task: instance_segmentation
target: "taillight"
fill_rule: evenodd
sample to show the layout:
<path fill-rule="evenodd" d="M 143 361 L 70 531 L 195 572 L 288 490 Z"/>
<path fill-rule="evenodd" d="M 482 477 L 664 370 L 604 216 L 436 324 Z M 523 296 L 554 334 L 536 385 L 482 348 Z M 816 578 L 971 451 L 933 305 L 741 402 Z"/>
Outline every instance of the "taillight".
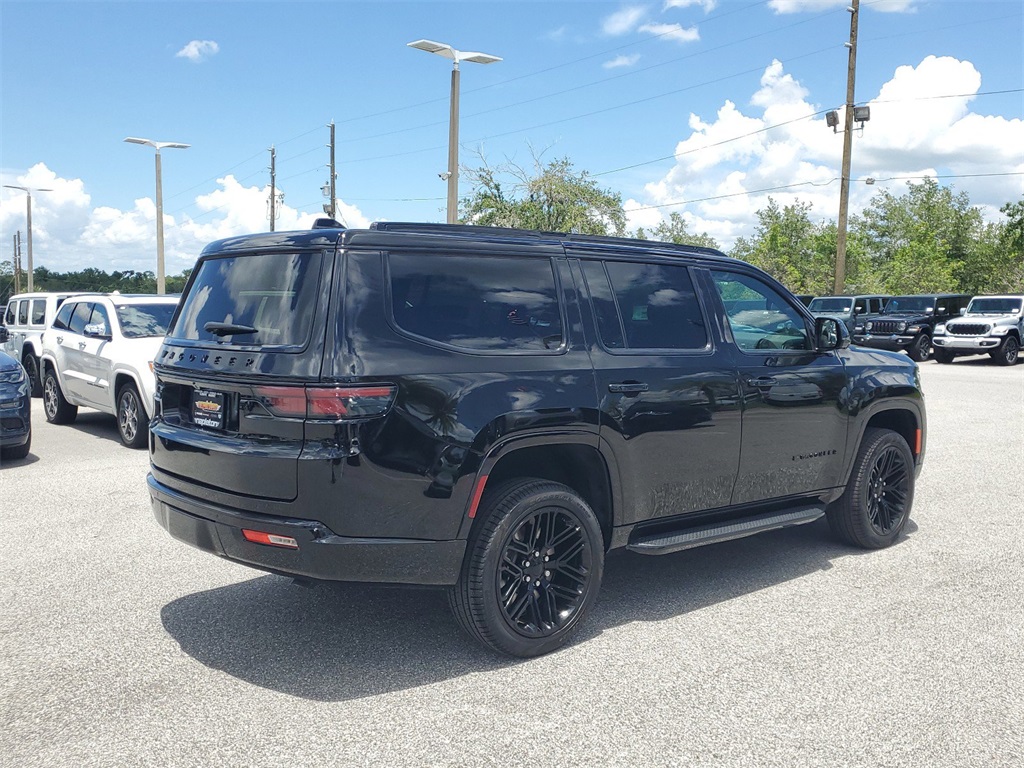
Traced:
<path fill-rule="evenodd" d="M 254 388 L 254 397 L 275 416 L 331 420 L 358 419 L 382 415 L 390 408 L 398 388 L 392 385 L 370 385 L 372 386 L 306 387 L 275 386 Z"/>

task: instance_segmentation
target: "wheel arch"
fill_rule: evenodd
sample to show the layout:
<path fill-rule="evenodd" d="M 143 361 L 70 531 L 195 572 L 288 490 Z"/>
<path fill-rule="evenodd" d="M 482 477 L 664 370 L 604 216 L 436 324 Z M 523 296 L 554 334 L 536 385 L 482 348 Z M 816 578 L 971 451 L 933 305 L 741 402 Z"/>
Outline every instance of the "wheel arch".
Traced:
<path fill-rule="evenodd" d="M 596 446 L 580 440 L 583 435 L 561 435 L 554 439 L 550 436 L 525 438 L 504 443 L 492 449 L 484 459 L 474 481 L 474 490 L 485 484 L 479 499 L 476 492 L 471 494 L 470 503 L 460 537 L 470 537 L 473 528 L 481 524 L 481 517 L 469 518 L 476 510 L 475 503 L 487 498 L 488 492 L 508 480 L 520 477 L 548 480 L 566 485 L 581 497 L 594 512 L 602 531 L 606 549 L 610 546 L 616 508 L 610 470 Z"/>

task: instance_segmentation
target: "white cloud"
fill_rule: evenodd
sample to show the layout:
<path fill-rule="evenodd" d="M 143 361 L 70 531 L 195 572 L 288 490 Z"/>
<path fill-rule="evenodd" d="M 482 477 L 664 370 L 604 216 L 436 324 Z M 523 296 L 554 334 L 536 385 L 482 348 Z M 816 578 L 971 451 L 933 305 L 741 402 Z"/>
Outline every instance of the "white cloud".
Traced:
<path fill-rule="evenodd" d="M 706 13 L 710 13 L 717 5 L 717 0 L 665 0 L 663 10 L 667 10 L 673 8 L 685 8 L 693 6 L 699 6 L 703 8 Z"/>
<path fill-rule="evenodd" d="M 776 61 L 765 70 L 747 112 L 726 100 L 712 119 L 690 115 L 687 136 L 676 145 L 676 164 L 667 174 L 645 186 L 644 201 L 631 200 L 627 211 L 631 225 L 652 226 L 651 211 L 665 218 L 671 211 L 681 212 L 693 232 L 707 231 L 728 249 L 737 236 L 748 236 L 754 230 L 756 211 L 765 206 L 770 195 L 782 206 L 798 200 L 811 204 L 813 218 L 836 219 L 843 136 L 829 131 L 817 113 L 822 106 L 809 102 L 809 91 Z M 971 178 L 978 173 L 1024 173 L 1024 121 L 971 112 L 972 96 L 934 99 L 930 96 L 978 92 L 982 77 L 971 63 L 951 58 L 928 56 L 917 67 L 900 67 L 871 102 L 871 120 L 854 137 L 852 178 L 877 178 L 874 188 L 858 182 L 851 187 L 851 212 L 858 213 L 880 187 L 901 195 L 908 176 L 917 182 L 922 175 L 949 175 L 961 177 L 941 181 L 967 193 L 991 220 L 1002 220 L 997 207 L 1020 196 L 1021 176 Z M 684 207 L 665 204 L 690 200 Z"/>
<path fill-rule="evenodd" d="M 602 31 L 608 36 L 620 36 L 633 31 L 647 14 L 647 8 L 643 6 L 628 6 L 606 17 L 602 22 Z"/>
<path fill-rule="evenodd" d="M 201 62 L 211 57 L 219 52 L 219 46 L 215 41 L 205 40 L 192 40 L 176 53 L 176 57 L 186 58 L 195 63 Z"/>
<path fill-rule="evenodd" d="M 769 0 L 769 8 L 779 14 L 797 13 L 807 11 L 822 11 L 834 8 L 849 6 L 848 0 Z M 916 12 L 916 4 L 919 0 L 873 0 L 869 7 L 874 11 L 898 13 L 909 12 Z"/>
<path fill-rule="evenodd" d="M 33 240 L 35 265 L 62 272 L 93 267 L 107 271 L 120 270 L 155 271 L 156 248 L 155 203 L 148 197 L 135 200 L 131 209 L 123 210 L 108 206 L 93 207 L 81 179 L 62 179 L 41 163 L 20 176 L 2 175 L 3 183 L 55 190 L 33 194 Z M 267 203 L 269 188 L 244 187 L 230 175 L 217 180 L 217 189 L 195 197 L 196 216 L 180 211 L 164 211 L 166 272 L 172 275 L 192 266 L 204 246 L 213 240 L 268 230 Z M 0 197 L 0 239 L 9 243 L 15 229 L 24 231 L 25 219 L 24 193 L 4 188 Z M 301 211 L 287 205 L 287 196 L 275 226 L 278 231 L 309 229 L 315 219 L 324 215 L 320 209 Z M 366 227 L 370 222 L 357 207 L 339 200 L 339 215 L 348 227 Z"/>
<path fill-rule="evenodd" d="M 685 28 L 678 24 L 657 24 L 653 23 L 640 26 L 638 31 L 662 37 L 667 40 L 672 40 L 684 43 L 698 41 L 700 38 L 697 27 Z"/>
<path fill-rule="evenodd" d="M 631 55 L 620 55 L 610 60 L 603 63 L 602 67 L 606 69 L 613 69 L 633 66 L 640 58 L 640 54 L 635 54 Z"/>

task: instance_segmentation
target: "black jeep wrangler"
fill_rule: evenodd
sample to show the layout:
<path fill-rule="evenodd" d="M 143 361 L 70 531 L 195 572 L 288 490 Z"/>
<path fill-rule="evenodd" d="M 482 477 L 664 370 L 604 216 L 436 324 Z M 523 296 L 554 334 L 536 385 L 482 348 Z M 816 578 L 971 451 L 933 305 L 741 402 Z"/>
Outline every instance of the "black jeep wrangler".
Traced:
<path fill-rule="evenodd" d="M 888 299 L 882 314 L 858 324 L 854 327 L 854 340 L 856 344 L 874 348 L 895 351 L 905 350 L 913 361 L 922 362 L 930 359 L 932 348 L 932 338 L 935 326 L 960 316 L 971 300 L 971 296 L 960 294 L 924 294 L 909 296 L 898 296 Z"/>
<path fill-rule="evenodd" d="M 197 262 L 156 363 L 159 409 L 152 423 L 149 487 L 156 519 L 172 536 L 233 561 L 302 580 L 333 580 L 434 585 L 448 589 L 454 614 L 470 635 L 499 652 L 531 657 L 560 647 L 578 629 L 597 597 L 606 552 L 617 547 L 655 556 L 826 517 L 840 539 L 871 549 L 893 544 L 907 523 L 925 448 L 925 411 L 916 365 L 898 354 L 850 349 L 846 327 L 837 318 L 816 318 L 780 284 L 759 270 L 710 249 L 624 239 L 449 225 L 381 223 L 349 231 L 332 222 L 311 231 L 237 237 L 208 245 Z"/>

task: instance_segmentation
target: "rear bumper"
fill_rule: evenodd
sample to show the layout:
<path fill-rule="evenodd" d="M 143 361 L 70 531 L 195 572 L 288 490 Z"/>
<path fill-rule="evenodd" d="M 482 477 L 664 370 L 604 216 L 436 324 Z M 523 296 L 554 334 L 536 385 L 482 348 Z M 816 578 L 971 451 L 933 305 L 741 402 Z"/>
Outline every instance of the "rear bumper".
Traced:
<path fill-rule="evenodd" d="M 289 576 L 319 580 L 426 585 L 452 585 L 458 580 L 466 545 L 465 540 L 431 541 L 404 539 L 355 538 L 337 536 L 320 522 L 253 514 L 210 504 L 200 499 L 177 492 L 160 483 L 150 474 L 147 479 L 154 517 L 172 537 L 215 555 L 258 569 Z M 250 542 L 243 537 L 242 528 L 290 537 L 298 543 L 298 549 L 283 548 Z"/>

